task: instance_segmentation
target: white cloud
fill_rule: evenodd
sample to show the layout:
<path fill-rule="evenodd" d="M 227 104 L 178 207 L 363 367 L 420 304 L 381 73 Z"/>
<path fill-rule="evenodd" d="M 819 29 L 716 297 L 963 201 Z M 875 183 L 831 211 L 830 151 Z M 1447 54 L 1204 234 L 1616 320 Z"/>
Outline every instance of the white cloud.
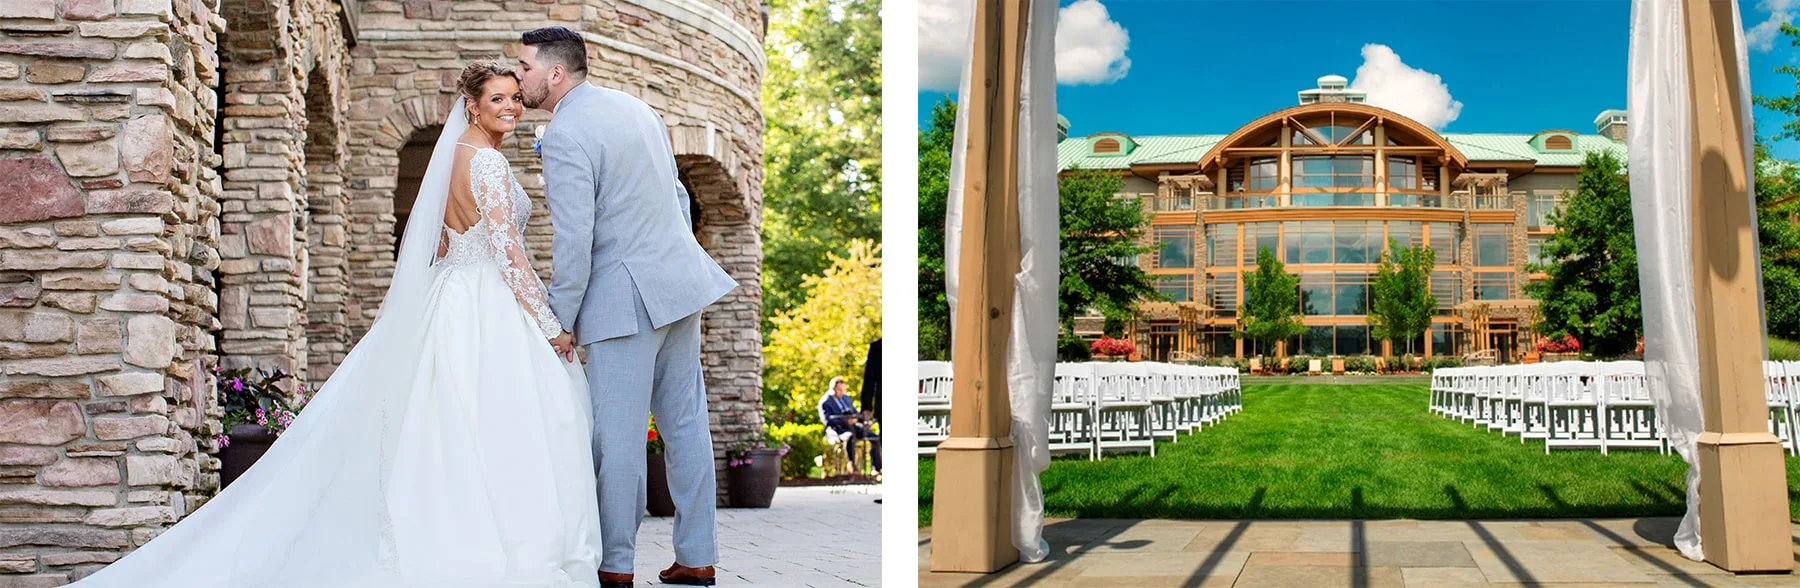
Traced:
<path fill-rule="evenodd" d="M 969 51 L 973 2 L 969 0 L 920 0 L 918 8 L 919 38 L 919 90 L 956 92 Z"/>
<path fill-rule="evenodd" d="M 1768 19 L 1745 30 L 1744 39 L 1747 47 L 1756 51 L 1770 51 L 1778 37 L 1781 24 L 1794 21 L 1797 4 L 1796 0 L 1762 0 L 1758 5 L 1759 9 L 1767 11 L 1771 14 Z"/>
<path fill-rule="evenodd" d="M 1097 0 L 1080 0 L 1060 10 L 1055 39 L 1058 83 L 1072 85 L 1112 83 L 1124 78 L 1129 70 L 1132 61 L 1125 55 L 1129 45 L 1129 34 L 1120 24 L 1112 20 L 1105 6 Z"/>
<path fill-rule="evenodd" d="M 1129 34 L 1123 26 L 1112 20 L 1105 6 L 1098 0 L 1079 0 L 1060 9 L 1056 35 L 1056 54 L 1059 83 L 1069 85 L 1113 83 L 1125 77 L 1130 67 L 1130 59 L 1125 55 L 1129 45 Z M 919 89 L 925 91 L 957 91 L 969 49 L 973 3 L 969 0 L 919 0 Z"/>
<path fill-rule="evenodd" d="M 1350 87 L 1367 93 L 1367 104 L 1391 110 L 1414 119 L 1434 129 L 1440 129 L 1459 117 L 1463 105 L 1454 99 L 1439 75 L 1406 65 L 1390 47 L 1379 44 L 1367 44 L 1362 49 L 1363 64 L 1358 68 Z"/>

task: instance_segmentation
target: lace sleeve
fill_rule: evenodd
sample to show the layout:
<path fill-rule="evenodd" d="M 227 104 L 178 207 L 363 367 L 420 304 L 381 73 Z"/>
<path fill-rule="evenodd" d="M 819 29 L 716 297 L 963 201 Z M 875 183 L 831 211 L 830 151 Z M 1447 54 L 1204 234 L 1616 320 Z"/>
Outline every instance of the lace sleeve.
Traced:
<path fill-rule="evenodd" d="M 532 266 L 525 251 L 521 235 L 513 220 L 515 214 L 511 193 L 510 168 L 505 159 L 498 152 L 483 150 L 472 159 L 470 170 L 472 189 L 479 212 L 488 225 L 488 234 L 494 249 L 495 259 L 501 262 L 503 278 L 520 303 L 534 319 L 546 338 L 553 338 L 563 332 L 563 328 L 547 306 L 544 287 Z"/>

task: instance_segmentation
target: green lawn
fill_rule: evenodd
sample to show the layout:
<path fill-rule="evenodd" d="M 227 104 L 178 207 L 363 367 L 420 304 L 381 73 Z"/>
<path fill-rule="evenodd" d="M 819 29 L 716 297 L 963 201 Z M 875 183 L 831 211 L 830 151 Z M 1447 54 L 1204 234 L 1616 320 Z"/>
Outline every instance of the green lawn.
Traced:
<path fill-rule="evenodd" d="M 1112 456 L 1090 463 L 1082 456 L 1058 457 L 1042 477 L 1048 516 L 1085 518 L 1278 519 L 1383 519 L 1622 517 L 1678 515 L 1683 512 L 1685 466 L 1678 457 L 1637 450 L 1602 455 L 1592 450 L 1561 450 L 1545 456 L 1541 442 L 1524 442 L 1434 415 L 1426 409 L 1429 393 L 1425 384 L 1334 385 L 1283 383 L 1247 385 L 1243 411 L 1217 426 L 1172 443 L 1158 442 L 1154 459 L 1140 453 Z M 920 459 L 920 526 L 930 525 L 934 461 Z M 1800 459 L 1787 459 L 1791 515 L 1800 518 Z"/>

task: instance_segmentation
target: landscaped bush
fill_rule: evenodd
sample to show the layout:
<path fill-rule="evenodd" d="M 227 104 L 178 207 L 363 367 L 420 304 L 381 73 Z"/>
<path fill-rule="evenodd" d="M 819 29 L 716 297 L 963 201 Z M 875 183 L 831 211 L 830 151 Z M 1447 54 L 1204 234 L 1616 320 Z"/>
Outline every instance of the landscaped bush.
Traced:
<path fill-rule="evenodd" d="M 822 424 L 782 423 L 769 427 L 768 432 L 770 437 L 788 445 L 789 451 L 782 458 L 782 475 L 783 479 L 812 477 L 815 466 L 815 458 L 823 454 L 829 447 L 825 439 Z"/>
<path fill-rule="evenodd" d="M 1059 339 L 1057 355 L 1059 361 L 1068 362 L 1081 362 L 1091 360 L 1091 353 L 1088 343 L 1071 334 L 1064 333 Z"/>
<path fill-rule="evenodd" d="M 1376 370 L 1376 361 L 1374 357 L 1370 356 L 1354 356 L 1345 359 L 1345 372 L 1374 373 Z"/>
<path fill-rule="evenodd" d="M 1300 355 L 1288 357 L 1286 367 L 1288 372 L 1304 374 L 1308 372 L 1311 357 Z"/>

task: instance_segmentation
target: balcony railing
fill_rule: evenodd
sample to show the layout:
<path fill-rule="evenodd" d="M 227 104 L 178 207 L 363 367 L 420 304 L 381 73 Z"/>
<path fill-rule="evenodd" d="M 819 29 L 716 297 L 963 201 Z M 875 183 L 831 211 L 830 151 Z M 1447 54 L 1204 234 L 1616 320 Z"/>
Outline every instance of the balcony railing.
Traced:
<path fill-rule="evenodd" d="M 1205 201 L 1207 210 L 1223 210 L 1273 208 L 1280 206 L 1279 197 L 1273 194 L 1245 195 L 1241 195 L 1208 197 Z"/>
<path fill-rule="evenodd" d="M 1159 212 L 1192 210 L 1193 201 L 1197 200 L 1207 210 L 1225 210 L 1279 208 L 1333 207 L 1375 207 L 1381 202 L 1377 194 L 1360 192 L 1314 193 L 1301 192 L 1292 194 L 1258 193 L 1230 193 L 1223 195 L 1198 194 L 1193 198 L 1157 198 L 1155 210 Z M 1448 195 L 1428 194 L 1388 193 L 1384 206 L 1394 208 L 1422 208 L 1488 210 L 1512 210 L 1515 197 L 1523 193 L 1504 194 L 1457 191 Z"/>
<path fill-rule="evenodd" d="M 1160 196 L 1153 198 L 1153 211 L 1158 212 L 1182 212 L 1195 210 L 1196 200 L 1211 197 L 1211 193 L 1202 193 L 1197 195 L 1180 196 L 1176 195 L 1168 196 Z"/>
<path fill-rule="evenodd" d="M 1468 208 L 1475 210 L 1509 210 L 1514 208 L 1514 195 L 1524 195 L 1524 192 L 1500 193 L 1488 191 L 1480 191 L 1472 192 L 1465 189 L 1451 193 L 1453 197 L 1462 202 L 1469 203 Z"/>

